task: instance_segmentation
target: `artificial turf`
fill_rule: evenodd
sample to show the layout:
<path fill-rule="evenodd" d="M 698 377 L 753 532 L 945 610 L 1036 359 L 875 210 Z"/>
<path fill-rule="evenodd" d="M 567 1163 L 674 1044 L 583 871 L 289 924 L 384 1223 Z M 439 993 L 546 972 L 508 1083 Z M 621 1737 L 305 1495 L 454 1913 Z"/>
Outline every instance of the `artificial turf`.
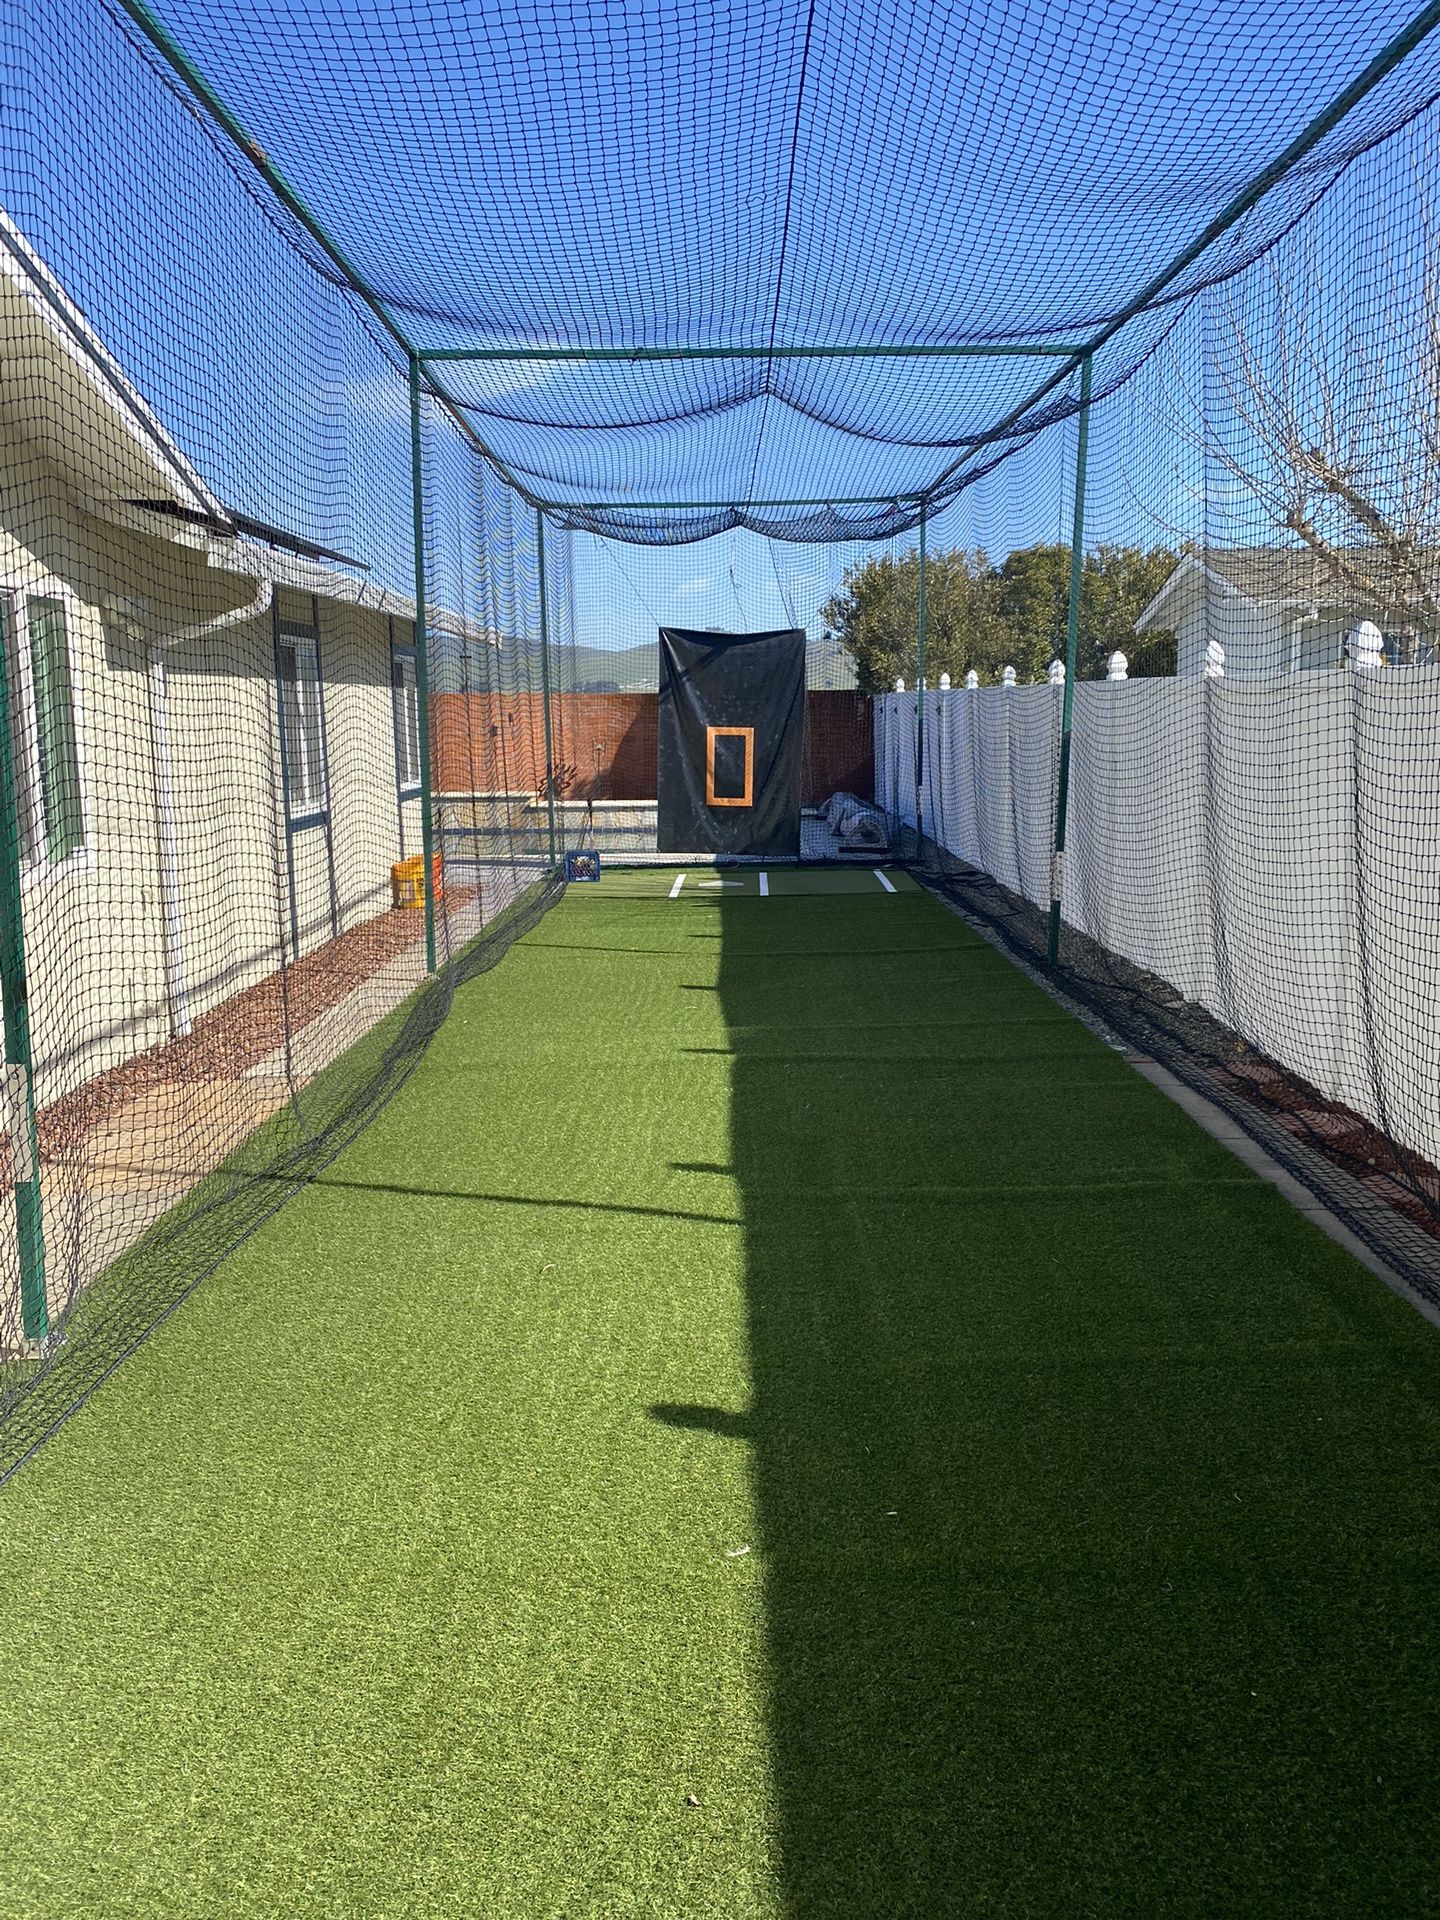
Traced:
<path fill-rule="evenodd" d="M 0 1912 L 18 1916 L 727 1916 L 1420 1913 L 1440 1908 L 1435 1781 L 1440 1777 L 1440 1337 L 943 908 L 910 885 L 706 889 L 665 873 L 576 888 L 493 972 L 469 984 L 410 1084 L 355 1147 L 239 1250 L 0 1495 Z"/>

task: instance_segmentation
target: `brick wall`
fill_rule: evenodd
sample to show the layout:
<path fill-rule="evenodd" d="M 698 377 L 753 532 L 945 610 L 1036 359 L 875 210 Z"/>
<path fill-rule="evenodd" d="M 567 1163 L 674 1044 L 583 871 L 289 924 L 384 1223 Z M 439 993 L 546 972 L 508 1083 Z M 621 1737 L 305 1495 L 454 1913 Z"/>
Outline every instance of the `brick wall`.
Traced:
<path fill-rule="evenodd" d="M 530 693 L 438 695 L 433 702 L 434 781 L 438 792 L 502 791 L 539 793 L 545 780 L 543 697 Z M 552 701 L 553 750 L 556 767 L 570 770 L 565 796 L 572 799 L 654 799 L 656 788 L 658 696 L 653 693 L 556 694 Z M 803 803 L 812 806 L 841 788 L 871 799 L 874 780 L 872 719 L 869 700 L 852 692 L 815 691 L 808 694 L 803 783 Z"/>
<path fill-rule="evenodd" d="M 867 801 L 874 798 L 874 735 L 871 699 L 851 691 L 814 691 L 807 693 L 807 723 L 803 791 L 804 805 L 817 805 L 838 791 L 848 791 Z"/>

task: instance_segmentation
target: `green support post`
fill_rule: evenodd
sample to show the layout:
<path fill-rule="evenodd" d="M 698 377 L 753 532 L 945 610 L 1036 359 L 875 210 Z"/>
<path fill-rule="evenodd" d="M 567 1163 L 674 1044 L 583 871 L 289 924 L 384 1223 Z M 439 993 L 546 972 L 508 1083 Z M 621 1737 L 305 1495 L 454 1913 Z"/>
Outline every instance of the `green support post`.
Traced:
<path fill-rule="evenodd" d="M 548 616 L 543 511 L 537 508 L 536 516 L 542 691 L 549 860 L 553 868 L 556 858 L 555 805 Z"/>
<path fill-rule="evenodd" d="M 422 815 L 422 846 L 425 952 L 427 973 L 436 972 L 436 906 L 434 880 L 434 816 L 431 761 L 429 673 L 426 594 L 426 568 L 420 359 L 413 351 L 409 357 L 409 369 L 415 592 L 414 634 Z"/>
<path fill-rule="evenodd" d="M 0 997 L 3 1001 L 4 1054 L 14 1191 L 23 1334 L 32 1341 L 44 1340 L 49 1331 L 42 1202 L 34 1096 L 24 939 L 19 818 L 8 679 L 0 660 Z"/>
<path fill-rule="evenodd" d="M 830 358 L 902 358 L 1033 357 L 1074 358 L 1085 346 L 1059 342 L 1017 342 L 936 345 L 882 344 L 821 345 L 817 344 L 725 345 L 678 347 L 519 347 L 513 346 L 420 348 L 420 356 L 427 363 L 517 362 L 594 364 L 612 362 L 626 365 L 672 362 Z"/>
<path fill-rule="evenodd" d="M 927 581 L 927 521 L 923 504 L 918 523 L 917 661 L 917 685 L 915 785 L 917 842 L 923 835 L 924 738 L 926 661 Z"/>
<path fill-rule="evenodd" d="M 121 8 L 199 104 L 255 170 L 282 205 L 333 263 L 346 286 L 359 296 L 403 354 L 412 355 L 417 351 L 380 297 L 281 172 L 143 0 L 117 0 Z M 429 390 L 461 434 L 525 501 L 534 499 L 515 473 L 479 437 L 466 411 L 444 389 L 437 376 L 428 375 Z"/>
<path fill-rule="evenodd" d="M 1061 739 L 1057 785 L 1054 850 L 1051 875 L 1051 896 L 1046 963 L 1053 968 L 1058 962 L 1073 720 L 1073 708 L 1083 573 L 1085 491 L 1093 358 L 1088 353 L 1082 361 L 1077 426 L 1077 441 L 1064 682 L 1062 693 Z"/>

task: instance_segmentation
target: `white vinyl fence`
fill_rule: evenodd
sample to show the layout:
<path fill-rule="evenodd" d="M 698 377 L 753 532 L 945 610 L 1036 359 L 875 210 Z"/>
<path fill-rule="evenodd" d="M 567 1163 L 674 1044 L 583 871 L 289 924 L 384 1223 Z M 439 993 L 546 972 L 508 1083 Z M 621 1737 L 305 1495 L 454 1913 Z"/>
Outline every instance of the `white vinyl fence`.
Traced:
<path fill-rule="evenodd" d="M 1239 678 L 1130 680 L 1076 684 L 1063 920 L 1201 1005 L 1246 1041 L 1378 1125 L 1400 1144 L 1440 1162 L 1440 667 Z M 924 830 L 933 840 L 1046 911 L 1049 904 L 1062 686 L 1043 685 L 927 691 L 925 698 Z M 898 692 L 876 700 L 877 800 L 914 825 L 916 693 Z"/>

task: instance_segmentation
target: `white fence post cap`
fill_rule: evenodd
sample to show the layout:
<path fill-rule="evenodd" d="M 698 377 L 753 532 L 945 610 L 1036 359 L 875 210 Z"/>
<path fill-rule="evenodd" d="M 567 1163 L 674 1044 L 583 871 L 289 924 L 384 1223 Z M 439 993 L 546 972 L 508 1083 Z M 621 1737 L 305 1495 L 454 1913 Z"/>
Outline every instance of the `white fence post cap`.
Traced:
<path fill-rule="evenodd" d="M 905 690 L 905 682 L 903 676 L 896 678 L 894 691 L 902 694 Z"/>
<path fill-rule="evenodd" d="M 1048 672 L 1048 680 L 1050 685 L 1063 685 L 1066 677 L 1065 663 L 1056 657 L 1049 663 Z"/>
<path fill-rule="evenodd" d="M 951 675 L 947 672 L 942 672 L 939 679 L 939 690 L 944 691 L 950 690 L 951 686 Z"/>
<path fill-rule="evenodd" d="M 976 689 L 979 685 L 978 671 L 971 669 L 966 672 L 964 684 L 967 689 Z"/>
<path fill-rule="evenodd" d="M 1383 666 L 1383 634 L 1375 622 L 1367 619 L 1359 622 L 1346 636 L 1346 651 L 1353 668 L 1363 670 L 1377 670 Z"/>
<path fill-rule="evenodd" d="M 1117 650 L 1109 656 L 1107 663 L 1107 679 L 1112 682 L 1125 681 L 1128 677 L 1128 657 L 1122 652 Z"/>
<path fill-rule="evenodd" d="M 1006 687 L 1014 687 L 1016 683 L 1016 672 L 1013 666 L 1008 665 L 1003 668 L 1002 675 L 1002 684 Z"/>
<path fill-rule="evenodd" d="M 1212 679 L 1224 677 L 1225 661 L 1225 650 L 1219 641 L 1212 639 L 1206 644 L 1203 673 L 1205 678 Z"/>

